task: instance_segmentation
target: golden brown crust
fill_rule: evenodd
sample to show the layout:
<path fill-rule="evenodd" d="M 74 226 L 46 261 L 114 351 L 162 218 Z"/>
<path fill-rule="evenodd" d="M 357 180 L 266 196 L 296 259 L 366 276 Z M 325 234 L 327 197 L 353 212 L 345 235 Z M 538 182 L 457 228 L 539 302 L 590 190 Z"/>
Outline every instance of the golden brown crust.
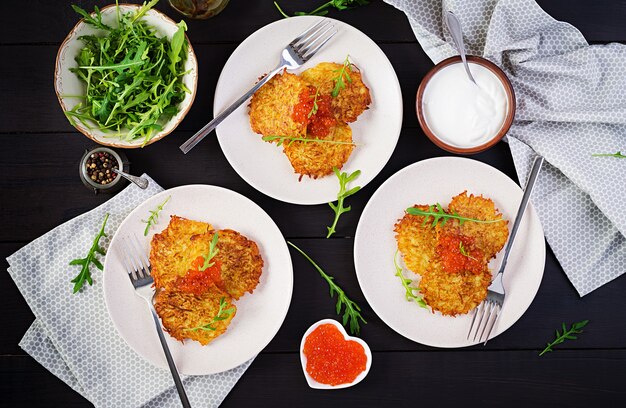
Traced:
<path fill-rule="evenodd" d="M 181 291 L 168 289 L 157 292 L 154 305 L 165 329 L 170 335 L 180 341 L 188 338 L 199 342 L 204 346 L 225 332 L 236 313 L 236 306 L 232 303 L 229 295 L 213 285 L 209 290 L 200 295 L 196 295 Z M 221 298 L 228 304 L 224 309 L 234 308 L 233 312 L 229 315 L 223 312 L 221 316 L 226 318 L 220 321 L 214 321 L 214 317 L 218 315 Z M 208 324 L 216 330 L 194 329 Z"/>
<path fill-rule="evenodd" d="M 411 215 L 406 212 L 404 216 L 395 224 L 396 240 L 406 266 L 415 273 L 422 275 L 428 270 L 436 255 L 436 245 L 437 241 L 438 227 L 432 227 L 430 222 L 423 225 L 425 216 Z M 422 205 L 416 205 L 413 207 L 423 210 L 428 210 L 428 206 Z"/>
<path fill-rule="evenodd" d="M 359 115 L 366 110 L 371 102 L 371 98 L 369 90 L 364 83 L 360 72 L 357 67 L 351 63 L 349 74 L 351 81 L 348 81 L 344 76 L 344 82 L 346 86 L 338 93 L 336 97 L 331 98 L 331 107 L 335 116 L 338 121 L 348 123 L 356 121 Z M 327 62 L 323 62 L 303 72 L 301 76 L 304 80 L 319 89 L 322 95 L 331 93 L 335 86 L 334 78 L 338 77 L 339 73 L 343 66 L 342 64 Z"/>
<path fill-rule="evenodd" d="M 208 240 L 204 236 L 213 228 L 208 223 L 190 220 L 173 215 L 170 220 L 168 227 L 160 233 L 153 236 L 151 244 L 150 259 L 154 283 L 157 288 L 163 288 L 168 286 L 178 277 L 186 274 L 195 258 L 206 253 L 208 249 Z"/>
<path fill-rule="evenodd" d="M 262 271 L 264 263 L 259 251 L 257 244 L 236 231 L 227 229 L 217 231 L 219 235 L 217 247 L 219 251 L 215 257 L 215 259 L 221 262 L 221 269 L 222 277 L 226 290 L 230 296 L 237 300 L 247 292 L 252 293 L 258 284 Z"/>
<path fill-rule="evenodd" d="M 469 271 L 463 271 L 459 273 L 448 273 L 442 270 L 437 266 L 426 273 L 422 275 L 419 285 L 419 289 L 422 294 L 425 301 L 432 309 L 438 311 L 444 315 L 449 315 L 454 316 L 458 314 L 464 314 L 475 308 L 486 298 L 487 292 L 487 288 L 491 281 L 491 274 L 488 270 L 479 274 L 475 274 Z"/>
<path fill-rule="evenodd" d="M 300 137 L 305 136 L 307 123 L 301 123 L 293 120 L 292 115 L 294 108 L 300 101 L 300 94 L 304 91 L 308 89 L 309 85 L 299 77 L 293 74 L 287 73 L 280 75 L 276 75 L 271 79 L 253 95 L 250 104 L 250 112 L 249 110 L 251 128 L 254 132 L 266 136 L 274 135 Z"/>
<path fill-rule="evenodd" d="M 314 178 L 322 177 L 333 173 L 333 167 L 342 168 L 349 158 L 354 148 L 354 144 L 339 144 L 312 142 L 295 141 L 292 143 L 286 142 L 284 145 L 284 151 L 296 173 Z M 339 124 L 332 129 L 329 135 L 316 138 L 318 139 L 339 141 L 352 143 L 352 132 L 350 128 L 347 124 Z M 313 138 L 311 135 L 306 138 Z"/>

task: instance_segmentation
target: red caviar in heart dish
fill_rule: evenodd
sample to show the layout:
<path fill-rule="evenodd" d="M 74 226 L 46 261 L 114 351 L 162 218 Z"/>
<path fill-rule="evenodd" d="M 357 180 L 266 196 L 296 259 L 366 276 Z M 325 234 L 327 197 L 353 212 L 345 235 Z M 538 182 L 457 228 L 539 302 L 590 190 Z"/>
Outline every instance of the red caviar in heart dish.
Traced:
<path fill-rule="evenodd" d="M 303 351 L 307 359 L 306 366 L 307 373 L 317 382 L 333 386 L 353 382 L 361 372 L 366 371 L 367 357 L 363 346 L 354 340 L 346 340 L 343 335 L 334 324 L 322 324 L 313 330 L 306 338 Z"/>

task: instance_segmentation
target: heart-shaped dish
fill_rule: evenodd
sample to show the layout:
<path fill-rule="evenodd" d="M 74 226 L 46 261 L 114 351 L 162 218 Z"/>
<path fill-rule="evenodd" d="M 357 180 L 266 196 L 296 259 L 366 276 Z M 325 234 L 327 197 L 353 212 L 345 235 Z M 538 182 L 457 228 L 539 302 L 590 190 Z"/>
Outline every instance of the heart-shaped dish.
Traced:
<path fill-rule="evenodd" d="M 303 335 L 300 346 L 300 357 L 303 371 L 306 381 L 311 388 L 318 389 L 338 389 L 350 387 L 355 385 L 362 381 L 368 374 L 372 363 L 372 355 L 369 346 L 362 340 L 360 338 L 349 336 L 342 325 L 334 319 L 323 319 L 313 324 Z M 346 342 L 354 341 L 362 345 L 367 359 L 365 370 L 363 371 L 350 383 L 339 384 L 335 386 L 321 383 L 312 378 L 308 373 L 306 369 L 307 359 L 304 353 L 304 347 L 306 339 L 315 329 L 324 324 L 331 324 L 335 326 L 343 336 Z"/>

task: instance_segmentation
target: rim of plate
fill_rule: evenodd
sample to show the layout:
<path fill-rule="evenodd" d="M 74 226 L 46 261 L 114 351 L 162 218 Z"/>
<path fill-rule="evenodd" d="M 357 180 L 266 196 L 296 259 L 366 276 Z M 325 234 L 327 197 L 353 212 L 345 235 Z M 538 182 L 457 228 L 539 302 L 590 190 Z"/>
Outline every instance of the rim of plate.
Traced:
<path fill-rule="evenodd" d="M 192 68 L 193 88 L 190 96 L 190 100 L 186 107 L 169 120 L 172 121 L 178 116 L 180 117 L 175 120 L 172 128 L 168 131 L 163 131 L 152 138 L 146 143 L 136 143 L 115 141 L 107 142 L 98 139 L 91 131 L 80 124 L 73 127 L 85 136 L 98 144 L 111 147 L 128 149 L 141 148 L 149 145 L 162 139 L 176 130 L 176 129 L 184 119 L 191 108 L 196 96 L 198 80 L 198 62 L 190 40 L 185 32 L 185 37 L 188 47 L 188 59 L 192 64 Z M 54 87 L 56 96 L 64 113 L 68 110 L 59 88 L 62 81 L 61 75 L 62 63 L 60 60 L 62 54 L 68 46 L 71 41 L 76 41 L 79 39 L 75 37 L 76 32 L 86 24 L 83 17 L 73 26 L 59 47 L 56 54 L 54 76 Z M 148 11 L 149 14 L 154 14 L 169 24 L 176 26 L 176 22 L 164 13 L 153 8 Z M 119 3 L 119 8 L 138 9 L 142 5 L 129 3 Z M 117 6 L 116 4 L 110 4 L 99 9 L 101 13 Z M 184 100 L 179 104 L 183 105 Z"/>
<path fill-rule="evenodd" d="M 411 171 L 416 167 L 423 166 L 436 161 L 457 161 L 470 162 L 474 165 L 496 172 L 507 179 L 523 192 L 520 186 L 508 176 L 497 168 L 477 160 L 463 157 L 447 156 L 426 159 L 411 164 L 399 170 L 382 183 L 370 198 L 363 210 L 360 217 L 355 234 L 355 240 L 353 248 L 353 261 L 355 265 L 355 270 L 360 287 L 369 305 L 379 318 L 389 327 L 397 333 L 406 338 L 416 343 L 428 346 L 440 348 L 464 348 L 474 346 L 481 342 L 474 342 L 463 345 L 447 345 L 435 344 L 417 340 L 413 338 L 400 327 L 394 326 L 388 323 L 381 315 L 381 310 L 379 306 L 370 301 L 372 297 L 364 287 L 364 279 L 358 271 L 358 248 L 361 238 L 364 218 L 372 204 L 382 192 L 384 188 L 396 178 L 403 174 Z M 510 329 L 526 312 L 535 298 L 541 284 L 545 270 L 545 266 L 541 270 L 541 275 L 538 284 L 532 290 L 532 295 L 527 298 L 528 300 L 524 306 L 522 312 L 518 318 L 506 327 L 495 327 L 489 338 L 491 340 Z M 545 237 L 541 223 L 537 214 L 531 202 L 529 202 L 524 219 L 528 216 L 532 217 L 543 237 Z M 541 252 L 541 264 L 545 265 L 546 251 L 544 241 Z M 470 312 L 462 316 L 470 316 Z M 498 271 L 491 271 L 494 273 Z M 446 316 L 437 315 L 441 317 Z"/>
<path fill-rule="evenodd" d="M 255 207 L 270 220 L 276 232 L 282 237 L 282 244 L 281 252 L 286 254 L 285 259 L 288 264 L 282 265 L 290 271 L 288 285 L 289 291 L 284 309 L 280 314 L 280 318 L 275 320 L 275 325 L 267 339 L 257 351 L 248 355 L 243 355 L 233 361 L 228 367 L 224 367 L 216 371 L 199 372 L 195 371 L 185 371 L 179 367 L 179 373 L 186 375 L 207 375 L 221 373 L 237 367 L 254 357 L 264 349 L 274 338 L 282 326 L 290 307 L 293 294 L 293 262 L 283 235 L 279 228 L 271 217 L 256 203 L 238 192 L 219 186 L 203 184 L 189 184 L 164 190 L 146 199 L 129 213 L 120 224 L 109 244 L 107 252 L 118 244 L 120 232 L 123 228 L 141 208 L 145 204 L 150 201 L 157 201 L 167 195 L 171 195 L 173 191 L 184 190 L 194 188 L 205 188 L 234 196 L 247 202 Z M 105 257 L 103 276 L 102 279 L 104 299 L 108 315 L 118 334 L 131 349 L 146 361 L 155 366 L 164 369 L 169 369 L 163 356 L 163 360 L 155 361 L 144 350 L 139 349 L 129 342 L 117 321 L 112 315 L 109 300 L 111 296 L 108 292 L 107 277 L 110 273 L 106 273 L 108 263 Z M 152 321 L 151 317 L 146 308 L 146 321 Z M 265 259 L 264 272 L 267 267 L 267 259 Z M 166 338 L 171 338 L 168 333 L 164 331 Z M 131 295 L 136 296 L 134 289 Z"/>
<path fill-rule="evenodd" d="M 217 81 L 215 89 L 218 90 L 226 80 L 225 75 L 226 71 L 226 67 L 235 54 L 250 43 L 256 41 L 255 37 L 269 30 L 277 25 L 287 24 L 296 21 L 312 21 L 322 19 L 326 19 L 338 25 L 347 27 L 368 40 L 374 48 L 384 56 L 384 60 L 395 80 L 387 85 L 393 86 L 399 100 L 400 114 L 398 128 L 393 140 L 394 146 L 386 156 L 375 173 L 365 182 L 361 182 L 362 189 L 377 176 L 384 169 L 394 152 L 398 142 L 401 131 L 403 119 L 403 102 L 401 88 L 397 75 L 393 66 L 386 55 L 378 45 L 368 36 L 360 30 L 349 24 L 342 21 L 327 17 L 313 16 L 294 16 L 287 19 L 282 19 L 275 21 L 260 28 L 251 34 L 243 41 L 238 45 L 236 49 L 232 52 L 224 66 Z M 300 200 L 287 198 L 283 195 L 277 194 L 271 194 L 257 183 L 253 181 L 242 171 L 242 167 L 228 151 L 224 149 L 220 135 L 219 125 L 216 130 L 218 142 L 227 160 L 240 177 L 256 190 L 270 197 L 286 203 L 305 205 L 315 205 L 327 203 L 330 200 L 322 199 Z M 218 114 L 216 101 L 219 93 L 216 91 L 213 100 L 214 112 L 214 117 Z M 269 71 L 274 67 L 265 67 Z M 362 173 L 360 179 L 365 179 Z M 262 72 L 262 67 L 259 72 Z"/>

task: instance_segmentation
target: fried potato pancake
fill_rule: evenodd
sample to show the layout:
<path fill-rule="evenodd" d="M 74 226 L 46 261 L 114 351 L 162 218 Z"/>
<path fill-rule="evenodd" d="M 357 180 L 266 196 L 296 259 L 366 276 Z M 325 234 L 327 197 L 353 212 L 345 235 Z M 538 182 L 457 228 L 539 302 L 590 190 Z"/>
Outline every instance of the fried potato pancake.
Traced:
<path fill-rule="evenodd" d="M 221 271 L 222 277 L 226 290 L 230 296 L 237 300 L 247 292 L 252 293 L 258 284 L 262 271 L 264 263 L 259 251 L 257 244 L 236 231 L 228 229 L 218 230 L 218 242 L 217 247 L 219 251 L 214 259 L 221 262 Z"/>
<path fill-rule="evenodd" d="M 350 156 L 354 148 L 354 144 L 340 144 L 298 141 L 284 143 L 284 152 L 287 156 L 295 172 L 303 176 L 308 176 L 315 179 L 333 173 L 333 167 L 342 168 Z M 337 124 L 330 132 L 327 136 L 317 137 L 318 139 L 338 141 L 352 143 L 352 132 L 350 127 L 346 124 Z M 306 138 L 314 138 L 311 135 Z"/>
<path fill-rule="evenodd" d="M 425 216 L 412 215 L 405 213 L 404 217 L 395 224 L 396 240 L 406 266 L 415 273 L 422 275 L 426 273 L 436 256 L 437 235 L 439 227 L 432 227 L 430 221 L 423 225 Z M 424 211 L 428 210 L 428 206 L 422 205 L 415 205 L 414 207 Z"/>
<path fill-rule="evenodd" d="M 204 346 L 225 332 L 236 313 L 236 306 L 232 303 L 229 295 L 213 285 L 210 289 L 200 295 L 180 291 L 167 289 L 157 292 L 154 306 L 162 321 L 164 327 L 170 335 L 180 341 L 188 338 L 199 342 Z M 234 308 L 234 311 L 229 315 L 222 312 L 221 317 L 227 317 L 223 320 L 213 321 L 219 312 L 221 298 L 228 304 L 224 309 Z M 208 324 L 216 330 L 194 329 Z"/>
<path fill-rule="evenodd" d="M 449 315 L 454 316 L 458 314 L 465 314 L 479 305 L 487 297 L 487 289 L 491 282 L 491 274 L 488 270 L 478 275 L 468 271 L 464 271 L 457 273 L 448 273 L 442 270 L 439 265 L 422 275 L 419 285 L 419 289 L 426 303 L 434 310 L 438 311 L 444 315 Z"/>
<path fill-rule="evenodd" d="M 154 283 L 157 288 L 164 288 L 170 285 L 177 277 L 185 275 L 194 259 L 207 253 L 209 240 L 201 238 L 213 229 L 209 223 L 190 220 L 173 215 L 170 220 L 168 227 L 160 233 L 153 236 L 151 244 L 150 259 Z"/>
<path fill-rule="evenodd" d="M 469 237 L 474 240 L 474 245 L 484 252 L 487 261 L 494 257 L 502 249 L 508 238 L 508 221 L 489 223 L 464 222 L 461 226 L 457 220 L 451 220 L 443 227 L 452 230 L 456 230 L 457 234 Z M 454 197 L 448 206 L 448 212 L 471 218 L 483 220 L 502 220 L 502 214 L 498 212 L 492 200 L 481 196 L 467 195 L 467 191 Z"/>
<path fill-rule="evenodd" d="M 331 100 L 331 107 L 335 116 L 338 121 L 348 123 L 356 121 L 357 117 L 366 110 L 371 102 L 371 98 L 369 90 L 362 80 L 362 76 L 358 69 L 351 63 L 349 74 L 350 80 L 344 77 L 345 88 L 341 89 L 338 95 Z M 344 64 L 331 63 L 329 62 L 323 62 L 303 72 L 301 76 L 305 81 L 319 89 L 320 94 L 330 94 L 335 86 L 334 78 L 337 78 Z"/>
<path fill-rule="evenodd" d="M 266 136 L 275 135 L 284 136 L 303 137 L 306 133 L 307 123 L 296 122 L 292 116 L 294 108 L 300 101 L 300 96 L 303 91 L 310 93 L 309 84 L 295 74 L 286 73 L 275 76 L 256 92 L 251 99 L 249 115 L 251 127 L 254 132 Z"/>

